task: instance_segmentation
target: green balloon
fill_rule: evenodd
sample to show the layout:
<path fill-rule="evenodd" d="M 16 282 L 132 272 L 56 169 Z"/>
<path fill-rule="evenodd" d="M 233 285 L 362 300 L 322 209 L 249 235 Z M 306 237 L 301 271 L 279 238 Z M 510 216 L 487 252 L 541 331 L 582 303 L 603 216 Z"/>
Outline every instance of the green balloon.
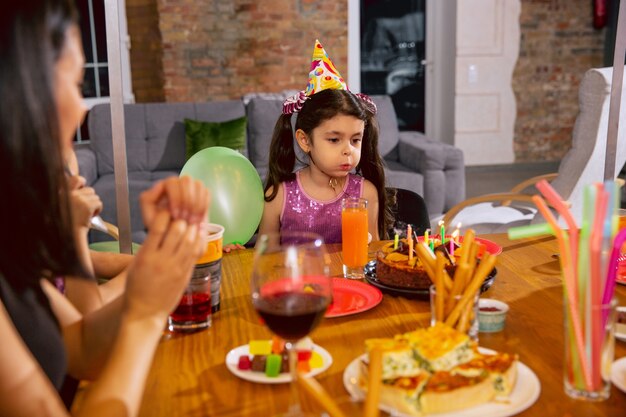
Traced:
<path fill-rule="evenodd" d="M 210 147 L 202 150 L 193 155 L 186 163 L 181 171 L 180 176 L 187 175 L 203 182 L 211 193 L 211 206 L 209 212 L 209 221 L 225 227 L 223 244 L 236 243 L 246 244 L 254 234 L 261 220 L 264 204 L 264 196 L 262 182 L 256 170 L 250 161 L 237 151 L 224 147 Z"/>

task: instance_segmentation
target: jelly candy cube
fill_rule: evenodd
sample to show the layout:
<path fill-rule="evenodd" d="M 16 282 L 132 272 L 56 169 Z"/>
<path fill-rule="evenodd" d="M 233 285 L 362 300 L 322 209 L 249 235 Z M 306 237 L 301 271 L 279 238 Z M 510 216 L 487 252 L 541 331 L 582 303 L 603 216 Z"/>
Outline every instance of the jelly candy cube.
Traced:
<path fill-rule="evenodd" d="M 277 377 L 280 373 L 282 360 L 281 355 L 271 354 L 267 356 L 265 371 L 266 377 Z"/>
<path fill-rule="evenodd" d="M 255 355 L 252 360 L 251 365 L 251 369 L 252 371 L 261 372 L 265 372 L 266 364 L 266 360 L 267 356 L 263 355 Z"/>
<path fill-rule="evenodd" d="M 311 371 L 311 368 L 308 361 L 298 361 L 297 364 L 297 368 L 298 372 L 305 373 L 307 373 Z"/>
<path fill-rule="evenodd" d="M 278 354 L 279 354 L 283 352 L 285 347 L 285 341 L 282 339 L 276 336 L 272 337 L 271 353 Z"/>
<path fill-rule="evenodd" d="M 311 357 L 311 358 L 308 363 L 312 369 L 321 368 L 323 365 L 323 360 L 322 356 L 318 353 L 314 351 L 313 350 Z"/>
<path fill-rule="evenodd" d="M 242 355 L 239 357 L 238 364 L 238 369 L 241 370 L 250 370 L 252 366 L 252 364 L 248 355 Z"/>
<path fill-rule="evenodd" d="M 308 361 L 310 360 L 312 355 L 312 351 L 310 350 L 303 350 L 301 351 L 297 351 L 297 355 L 298 361 Z"/>
<path fill-rule="evenodd" d="M 253 340 L 249 342 L 249 353 L 252 355 L 267 355 L 271 353 L 271 342 L 268 340 Z"/>

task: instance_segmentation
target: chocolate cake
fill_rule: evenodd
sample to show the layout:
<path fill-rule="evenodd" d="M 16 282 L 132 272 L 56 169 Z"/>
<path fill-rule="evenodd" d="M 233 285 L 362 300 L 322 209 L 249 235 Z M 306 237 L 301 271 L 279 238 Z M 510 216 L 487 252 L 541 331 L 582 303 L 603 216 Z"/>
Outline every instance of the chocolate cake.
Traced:
<path fill-rule="evenodd" d="M 395 287 L 417 289 L 428 289 L 432 283 L 421 262 L 416 255 L 414 250 L 413 260 L 409 261 L 408 250 L 408 245 L 404 239 L 401 239 L 396 250 L 393 249 L 393 242 L 383 246 L 377 254 L 376 277 L 383 284 Z M 445 266 L 451 276 L 454 274 L 454 266 L 450 264 Z"/>

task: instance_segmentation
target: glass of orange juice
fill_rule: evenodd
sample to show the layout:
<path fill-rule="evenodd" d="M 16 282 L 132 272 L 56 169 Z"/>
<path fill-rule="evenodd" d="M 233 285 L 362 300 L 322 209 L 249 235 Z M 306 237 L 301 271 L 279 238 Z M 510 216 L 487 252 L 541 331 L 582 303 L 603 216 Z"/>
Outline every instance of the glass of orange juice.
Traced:
<path fill-rule="evenodd" d="M 362 198 L 351 197 L 342 199 L 342 243 L 343 267 L 344 277 L 352 279 L 360 279 L 364 278 L 364 268 L 368 260 L 368 227 L 367 200 Z"/>

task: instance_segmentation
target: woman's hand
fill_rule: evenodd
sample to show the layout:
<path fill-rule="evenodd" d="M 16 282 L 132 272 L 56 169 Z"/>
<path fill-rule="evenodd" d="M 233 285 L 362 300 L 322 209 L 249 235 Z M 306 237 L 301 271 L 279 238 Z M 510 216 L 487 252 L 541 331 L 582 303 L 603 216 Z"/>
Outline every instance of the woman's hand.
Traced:
<path fill-rule="evenodd" d="M 195 262 L 202 254 L 206 246 L 206 235 L 200 232 L 200 226 L 172 218 L 167 210 L 159 210 L 155 215 L 147 237 L 129 269 L 126 291 L 126 310 L 132 317 L 141 319 L 152 317 L 159 319 L 165 319 L 170 312 L 175 308 L 191 276 Z"/>
<path fill-rule="evenodd" d="M 74 225 L 75 227 L 84 228 L 89 228 L 91 219 L 94 216 L 100 213 L 103 207 L 103 203 L 92 187 L 85 187 L 85 178 L 80 176 L 68 177 L 68 185 L 70 192 L 70 201 Z"/>
<path fill-rule="evenodd" d="M 160 210 L 167 209 L 174 220 L 184 220 L 190 224 L 198 224 L 207 220 L 208 209 L 210 202 L 210 196 L 206 188 L 203 183 L 188 176 L 182 177 L 171 177 L 157 183 L 150 189 L 142 193 L 140 197 L 141 207 L 145 225 L 149 230 L 156 214 Z"/>

